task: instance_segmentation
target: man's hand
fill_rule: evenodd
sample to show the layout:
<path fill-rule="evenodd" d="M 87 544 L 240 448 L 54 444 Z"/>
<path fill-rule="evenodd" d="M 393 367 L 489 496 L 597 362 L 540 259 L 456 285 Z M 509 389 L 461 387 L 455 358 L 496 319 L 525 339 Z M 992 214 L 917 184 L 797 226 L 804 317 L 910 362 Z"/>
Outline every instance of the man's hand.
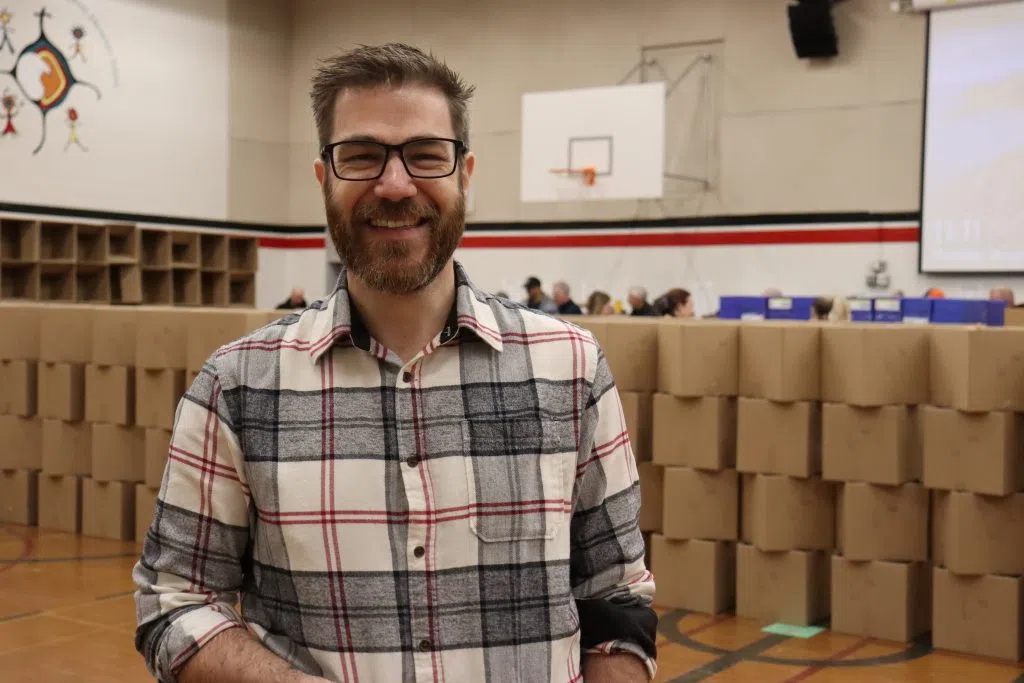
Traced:
<path fill-rule="evenodd" d="M 583 672 L 583 680 L 587 683 L 649 683 L 649 674 L 645 665 L 638 657 L 628 653 L 614 653 L 612 654 L 588 654 L 584 655 Z"/>

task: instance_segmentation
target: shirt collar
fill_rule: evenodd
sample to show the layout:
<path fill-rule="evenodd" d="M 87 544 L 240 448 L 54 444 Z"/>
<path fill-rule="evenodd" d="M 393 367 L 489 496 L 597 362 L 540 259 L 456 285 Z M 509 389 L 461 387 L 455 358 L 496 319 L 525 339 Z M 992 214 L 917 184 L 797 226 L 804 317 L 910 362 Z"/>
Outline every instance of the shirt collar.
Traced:
<path fill-rule="evenodd" d="M 315 363 L 334 345 L 340 342 L 347 342 L 354 346 L 372 352 L 370 335 L 357 311 L 351 302 L 347 288 L 347 274 L 344 265 L 339 275 L 335 289 L 321 308 L 317 312 L 313 322 L 309 353 Z M 462 265 L 457 260 L 454 264 L 456 291 L 455 300 L 437 344 L 447 343 L 463 332 L 474 335 L 496 351 L 501 352 L 503 348 L 502 334 L 495 316 L 488 302 L 489 296 L 476 288 L 469 279 Z"/>

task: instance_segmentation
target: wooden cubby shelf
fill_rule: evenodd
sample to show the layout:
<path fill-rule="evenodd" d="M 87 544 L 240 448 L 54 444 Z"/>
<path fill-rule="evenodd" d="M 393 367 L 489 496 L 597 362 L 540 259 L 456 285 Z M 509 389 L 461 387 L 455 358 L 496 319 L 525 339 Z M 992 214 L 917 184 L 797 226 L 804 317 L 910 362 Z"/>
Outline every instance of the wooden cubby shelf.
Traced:
<path fill-rule="evenodd" d="M 167 229 L 124 223 L 75 222 L 53 218 L 0 217 L 0 301 L 57 302 L 61 303 L 214 307 L 255 307 L 255 275 L 258 265 L 258 238 L 229 234 L 214 230 Z"/>
<path fill-rule="evenodd" d="M 34 221 L 3 219 L 0 223 L 0 263 L 36 263 L 39 259 L 39 223 Z"/>

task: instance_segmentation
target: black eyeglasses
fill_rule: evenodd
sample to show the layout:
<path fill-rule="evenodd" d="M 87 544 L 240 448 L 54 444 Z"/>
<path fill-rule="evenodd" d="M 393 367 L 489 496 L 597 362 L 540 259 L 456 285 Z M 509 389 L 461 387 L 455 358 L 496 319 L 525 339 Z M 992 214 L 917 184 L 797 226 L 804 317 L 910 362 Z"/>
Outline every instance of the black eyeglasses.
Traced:
<path fill-rule="evenodd" d="M 435 179 L 450 176 L 455 172 L 460 157 L 466 148 L 462 141 L 445 138 L 421 138 L 394 145 L 371 141 L 346 141 L 328 144 L 321 151 L 321 157 L 330 163 L 333 173 L 338 179 L 353 181 L 371 181 L 382 177 L 392 151 L 397 153 L 410 177 L 425 179 Z"/>

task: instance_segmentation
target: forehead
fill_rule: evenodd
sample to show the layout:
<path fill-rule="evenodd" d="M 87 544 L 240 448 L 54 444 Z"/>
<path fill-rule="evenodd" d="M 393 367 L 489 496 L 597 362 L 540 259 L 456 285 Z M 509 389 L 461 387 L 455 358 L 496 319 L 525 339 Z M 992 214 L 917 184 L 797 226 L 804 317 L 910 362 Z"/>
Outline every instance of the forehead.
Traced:
<path fill-rule="evenodd" d="M 388 142 L 400 142 L 410 137 L 423 136 L 454 137 L 448 103 L 443 93 L 435 88 L 418 85 L 405 85 L 397 87 L 357 88 L 345 90 L 336 98 L 334 112 L 333 141 L 356 135 L 372 136 Z"/>

